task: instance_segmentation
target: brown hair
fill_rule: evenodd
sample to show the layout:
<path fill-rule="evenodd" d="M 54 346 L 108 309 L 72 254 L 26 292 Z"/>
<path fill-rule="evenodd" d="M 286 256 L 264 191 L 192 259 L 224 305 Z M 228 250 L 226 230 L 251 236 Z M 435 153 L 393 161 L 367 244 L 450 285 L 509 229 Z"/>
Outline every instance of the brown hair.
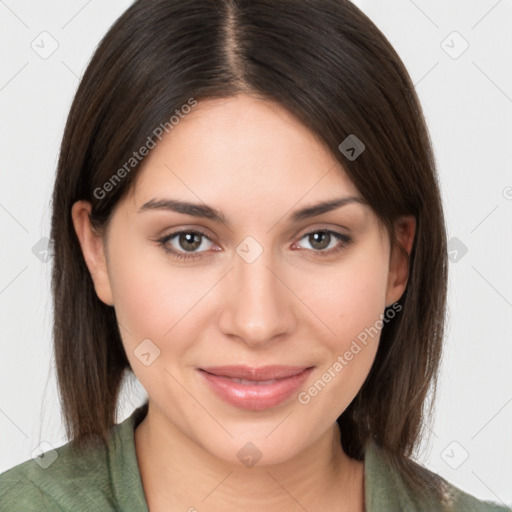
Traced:
<path fill-rule="evenodd" d="M 427 392 L 434 391 L 443 338 L 447 273 L 446 233 L 433 153 L 419 101 L 405 67 L 387 39 L 361 11 L 347 0 L 151 0 L 138 0 L 114 24 L 99 45 L 86 70 L 73 101 L 63 137 L 54 191 L 51 236 L 55 244 L 52 290 L 54 299 L 54 344 L 58 381 L 67 435 L 76 446 L 82 446 L 92 433 L 105 440 L 114 422 L 118 397 L 124 373 L 131 370 L 122 344 L 114 309 L 101 302 L 96 294 L 74 230 L 70 211 L 74 202 L 83 199 L 92 203 L 91 221 L 97 228 L 105 227 L 117 202 L 127 192 L 139 166 L 135 166 L 101 199 L 96 193 L 141 145 L 156 139 L 155 128 L 165 123 L 174 112 L 189 101 L 248 94 L 280 103 L 323 141 L 388 230 L 394 242 L 393 223 L 401 215 L 413 214 L 418 225 L 410 258 L 409 281 L 400 302 L 403 311 L 384 325 L 375 362 L 360 392 L 338 419 L 343 447 L 349 455 L 362 460 L 366 444 L 371 440 L 381 446 L 412 484 L 420 478 L 408 459 L 418 442 L 424 421 Z M 365 144 L 365 150 L 354 160 L 346 158 L 337 147 L 352 133 Z"/>

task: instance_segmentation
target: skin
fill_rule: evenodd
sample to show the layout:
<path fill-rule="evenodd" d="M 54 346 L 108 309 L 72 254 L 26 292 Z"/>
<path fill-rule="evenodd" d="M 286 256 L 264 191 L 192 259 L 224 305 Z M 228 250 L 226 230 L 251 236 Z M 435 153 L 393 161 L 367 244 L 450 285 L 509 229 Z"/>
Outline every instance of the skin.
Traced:
<path fill-rule="evenodd" d="M 132 368 L 149 395 L 149 413 L 135 431 L 135 447 L 149 510 L 247 510 L 364 510 L 364 463 L 350 459 L 341 448 L 336 420 L 360 389 L 373 363 L 378 344 L 378 334 L 306 405 L 299 403 L 296 394 L 282 404 L 263 411 L 243 410 L 228 404 L 212 392 L 194 368 L 238 363 L 253 366 L 280 364 L 316 367 L 300 390 L 308 390 L 366 328 L 374 325 L 386 308 L 400 298 L 407 283 L 408 263 L 397 247 L 391 248 L 388 235 L 369 206 L 357 202 L 293 223 L 289 217 L 296 209 L 343 196 L 361 196 L 338 162 L 317 137 L 279 105 L 244 95 L 201 102 L 145 158 L 133 187 L 117 205 L 105 232 L 97 234 L 89 223 L 90 204 L 80 200 L 71 208 L 74 225 L 99 298 L 115 308 L 126 352 Z M 170 198 L 206 204 L 224 213 L 226 224 L 170 211 L 137 211 L 147 200 Z M 176 237 L 166 243 L 181 253 L 194 253 L 200 256 L 190 261 L 173 259 L 155 240 L 182 229 L 201 230 L 208 236 L 192 249 Z M 396 233 L 403 247 L 410 254 L 415 233 L 415 218 L 403 217 L 396 223 Z M 254 238 L 264 252 L 250 264 L 235 251 L 248 235 Z M 146 367 L 133 352 L 144 339 L 150 339 L 161 353 Z M 250 441 L 262 455 L 253 467 L 246 467 L 236 455 Z M 323 245 L 308 234 L 329 229 L 353 238 L 348 246 L 333 236 Z"/>

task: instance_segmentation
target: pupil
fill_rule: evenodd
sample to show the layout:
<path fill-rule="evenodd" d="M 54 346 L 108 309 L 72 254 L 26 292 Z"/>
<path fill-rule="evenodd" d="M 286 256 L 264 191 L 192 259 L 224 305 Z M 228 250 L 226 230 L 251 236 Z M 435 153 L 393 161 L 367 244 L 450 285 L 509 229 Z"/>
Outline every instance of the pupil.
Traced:
<path fill-rule="evenodd" d="M 180 239 L 179 241 L 181 246 L 185 249 L 191 249 L 189 250 L 197 249 L 200 245 L 200 235 L 196 234 L 189 233 L 185 233 L 185 234 L 180 235 Z"/>
<path fill-rule="evenodd" d="M 318 232 L 311 235 L 310 236 L 310 242 L 312 246 L 317 248 L 318 249 L 325 249 L 329 244 L 330 234 L 325 232 Z M 315 244 L 319 244 L 320 246 L 316 245 L 316 247 Z"/>

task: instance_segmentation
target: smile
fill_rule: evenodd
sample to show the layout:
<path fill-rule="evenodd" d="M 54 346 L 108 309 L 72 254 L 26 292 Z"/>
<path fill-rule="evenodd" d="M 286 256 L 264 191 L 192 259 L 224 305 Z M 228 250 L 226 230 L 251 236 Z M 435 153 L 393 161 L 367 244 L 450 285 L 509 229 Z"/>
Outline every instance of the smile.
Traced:
<path fill-rule="evenodd" d="M 305 381 L 314 367 L 270 366 L 255 368 L 240 366 L 225 366 L 223 367 L 201 368 L 197 370 L 211 391 L 230 405 L 247 410 L 260 411 L 275 407 L 281 404 L 291 397 Z"/>

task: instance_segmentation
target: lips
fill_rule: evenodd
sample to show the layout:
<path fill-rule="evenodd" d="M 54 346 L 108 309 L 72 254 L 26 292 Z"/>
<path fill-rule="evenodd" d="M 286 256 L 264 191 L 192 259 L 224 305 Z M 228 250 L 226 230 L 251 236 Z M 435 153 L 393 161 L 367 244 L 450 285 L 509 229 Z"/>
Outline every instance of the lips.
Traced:
<path fill-rule="evenodd" d="M 307 367 L 277 365 L 260 367 L 258 368 L 238 365 L 236 366 L 206 367 L 201 369 L 213 375 L 235 379 L 242 379 L 250 381 L 263 381 L 287 378 L 298 374 L 305 370 Z"/>
<path fill-rule="evenodd" d="M 281 404 L 291 397 L 305 381 L 314 367 L 298 366 L 289 366 L 275 365 L 256 368 L 245 366 L 229 366 L 200 368 L 198 371 L 209 387 L 216 395 L 231 405 L 248 410 L 260 411 L 274 407 Z"/>

